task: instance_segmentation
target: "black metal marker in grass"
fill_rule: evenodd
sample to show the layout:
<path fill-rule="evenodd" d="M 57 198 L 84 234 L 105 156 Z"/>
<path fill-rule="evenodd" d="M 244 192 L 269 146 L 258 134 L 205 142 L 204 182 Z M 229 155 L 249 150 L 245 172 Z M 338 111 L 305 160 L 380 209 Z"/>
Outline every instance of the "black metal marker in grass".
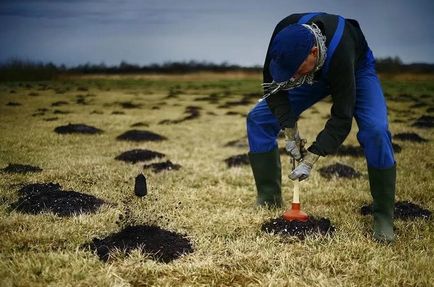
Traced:
<path fill-rule="evenodd" d="M 56 133 L 63 134 L 71 134 L 75 133 L 84 134 L 98 134 L 103 132 L 103 130 L 84 124 L 68 124 L 68 125 L 56 127 L 54 130 Z"/>
<path fill-rule="evenodd" d="M 119 140 L 132 141 L 140 142 L 145 141 L 160 141 L 167 140 L 167 138 L 165 137 L 150 131 L 144 130 L 140 130 L 132 129 L 134 130 L 129 130 L 122 134 L 115 138 Z"/>
<path fill-rule="evenodd" d="M 408 201 L 399 201 L 395 203 L 394 216 L 396 218 L 406 220 L 417 219 L 415 218 L 430 219 L 432 216 L 432 212 L 416 204 L 412 203 Z M 370 205 L 365 205 L 361 207 L 360 212 L 363 215 L 368 215 L 373 213 L 373 208 L 372 204 L 368 204 Z"/>
<path fill-rule="evenodd" d="M 55 183 L 37 183 L 24 186 L 19 190 L 20 198 L 9 206 L 13 209 L 23 213 L 36 214 L 44 212 L 51 212 L 59 216 L 64 217 L 85 213 L 93 213 L 97 211 L 104 202 L 103 200 L 90 195 L 74 191 L 66 191 L 62 190 L 60 185 Z"/>
<path fill-rule="evenodd" d="M 135 179 L 134 192 L 136 196 L 141 197 L 147 195 L 147 184 L 145 176 L 142 174 L 138 174 Z"/>
<path fill-rule="evenodd" d="M 96 252 L 100 259 L 105 262 L 109 260 L 112 253 L 121 252 L 128 254 L 133 250 L 137 249 L 149 255 L 153 260 L 165 263 L 168 263 L 176 259 L 185 254 L 193 252 L 193 247 L 186 235 L 166 230 L 154 225 L 138 225 L 134 226 L 128 226 L 120 231 L 110 235 L 102 239 L 94 238 L 91 243 L 85 246 Z"/>
<path fill-rule="evenodd" d="M 281 217 L 269 220 L 263 223 L 261 227 L 261 230 L 268 233 L 273 233 L 284 236 L 293 236 L 297 237 L 302 240 L 308 235 L 314 235 L 312 234 L 323 235 L 331 235 L 335 232 L 335 227 L 331 223 L 329 219 L 325 218 L 316 218 L 309 216 L 308 221 L 304 222 L 294 220 L 292 221 L 288 221 Z"/>

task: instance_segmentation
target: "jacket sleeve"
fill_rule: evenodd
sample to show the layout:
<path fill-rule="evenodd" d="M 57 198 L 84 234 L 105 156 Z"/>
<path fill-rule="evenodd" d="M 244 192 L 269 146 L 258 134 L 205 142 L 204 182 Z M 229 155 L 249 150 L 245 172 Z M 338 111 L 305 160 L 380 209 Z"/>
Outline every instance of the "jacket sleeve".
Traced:
<path fill-rule="evenodd" d="M 348 43 L 340 46 L 336 51 L 329 68 L 328 80 L 332 99 L 331 115 L 330 119 L 326 122 L 324 129 L 317 135 L 316 140 L 308 150 L 316 154 L 323 156 L 336 153 L 338 148 L 347 137 L 351 129 L 356 97 L 355 70 L 355 56 L 354 47 Z"/>

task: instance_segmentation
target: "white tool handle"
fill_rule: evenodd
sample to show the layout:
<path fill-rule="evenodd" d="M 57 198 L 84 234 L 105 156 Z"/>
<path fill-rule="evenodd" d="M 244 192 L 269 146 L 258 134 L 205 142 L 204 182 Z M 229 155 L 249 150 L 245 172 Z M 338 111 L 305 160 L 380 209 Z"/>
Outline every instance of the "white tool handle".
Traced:
<path fill-rule="evenodd" d="M 291 202 L 296 203 L 300 203 L 299 198 L 299 181 L 297 180 L 294 181 L 293 194 L 293 201 Z"/>
<path fill-rule="evenodd" d="M 293 203 L 300 203 L 299 198 L 299 182 L 296 178 L 296 180 L 292 182 L 294 183 L 293 190 Z M 296 159 L 292 158 L 292 162 L 293 168 L 292 170 L 296 169 L 295 168 L 295 160 Z"/>

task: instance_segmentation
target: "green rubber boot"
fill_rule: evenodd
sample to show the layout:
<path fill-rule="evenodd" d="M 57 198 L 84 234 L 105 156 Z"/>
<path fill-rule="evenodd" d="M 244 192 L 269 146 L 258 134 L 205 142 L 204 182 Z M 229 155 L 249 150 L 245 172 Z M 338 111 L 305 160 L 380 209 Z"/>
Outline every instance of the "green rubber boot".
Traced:
<path fill-rule="evenodd" d="M 273 208 L 282 206 L 281 185 L 281 169 L 280 156 L 278 148 L 276 148 L 269 152 L 259 153 L 249 153 L 249 158 L 257 189 L 257 205 L 261 206 L 265 206 Z"/>
<path fill-rule="evenodd" d="M 388 243 L 393 242 L 395 238 L 393 227 L 394 208 L 395 200 L 396 170 L 396 164 L 392 167 L 387 169 L 379 169 L 368 167 L 369 180 L 370 184 L 371 194 L 373 198 L 373 208 L 374 224 L 373 235 L 376 240 Z"/>

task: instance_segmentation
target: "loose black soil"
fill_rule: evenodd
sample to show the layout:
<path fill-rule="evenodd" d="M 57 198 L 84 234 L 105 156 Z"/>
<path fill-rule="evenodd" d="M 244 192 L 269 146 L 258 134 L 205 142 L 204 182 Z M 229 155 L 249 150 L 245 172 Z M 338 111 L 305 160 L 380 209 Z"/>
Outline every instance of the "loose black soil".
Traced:
<path fill-rule="evenodd" d="M 201 107 L 193 106 L 187 106 L 184 113 L 188 115 L 180 119 L 172 120 L 168 120 L 168 119 L 160 121 L 158 124 L 163 125 L 172 124 L 176 124 L 181 123 L 188 120 L 192 120 L 200 117 L 200 110 L 202 109 Z"/>
<path fill-rule="evenodd" d="M 250 163 L 249 158 L 247 154 L 242 154 L 238 155 L 235 155 L 225 159 L 224 161 L 225 161 L 228 167 L 234 167 L 238 166 L 249 165 Z"/>
<path fill-rule="evenodd" d="M 20 198 L 16 202 L 11 204 L 11 208 L 24 213 L 37 214 L 44 212 L 51 212 L 62 217 L 72 216 L 76 214 L 89 213 L 95 213 L 104 202 L 104 201 L 91 195 L 81 193 L 74 191 L 64 191 L 59 184 L 51 183 L 46 183 L 38 184 L 25 185 L 24 187 L 19 190 Z"/>
<path fill-rule="evenodd" d="M 99 110 L 93 110 L 93 111 L 89 113 L 91 114 L 104 114 L 104 112 Z"/>
<path fill-rule="evenodd" d="M 51 117 L 49 118 L 45 118 L 44 121 L 54 121 L 58 120 L 58 117 Z"/>
<path fill-rule="evenodd" d="M 363 148 L 359 146 L 345 145 L 341 145 L 338 149 L 336 155 L 341 156 L 360 157 L 364 157 L 364 153 Z M 393 147 L 395 153 L 400 153 L 402 149 L 398 144 L 392 143 L 392 147 Z"/>
<path fill-rule="evenodd" d="M 77 96 L 76 97 L 76 104 L 83 105 L 88 105 L 89 103 L 89 101 L 86 101 L 86 99 L 87 97 L 83 95 L 79 95 Z"/>
<path fill-rule="evenodd" d="M 196 101 L 205 101 L 211 104 L 217 104 L 219 102 L 220 98 L 218 94 L 214 93 L 213 93 L 208 96 L 204 97 L 200 97 L 193 100 Z"/>
<path fill-rule="evenodd" d="M 133 124 L 132 123 L 131 127 L 148 127 L 149 125 L 148 123 L 142 122 L 138 122 Z"/>
<path fill-rule="evenodd" d="M 395 203 L 395 211 L 394 209 L 395 218 L 397 218 L 405 220 L 416 219 L 416 218 L 429 219 L 432 217 L 432 212 L 426 209 L 425 209 L 418 205 L 407 201 L 399 201 Z M 372 214 L 373 210 L 371 209 L 373 208 L 372 204 L 368 204 L 370 205 L 365 205 L 361 207 L 360 214 L 365 215 Z"/>
<path fill-rule="evenodd" d="M 412 125 L 413 126 L 420 128 L 430 128 L 434 127 L 434 116 L 428 116 L 424 115 L 417 119 Z"/>
<path fill-rule="evenodd" d="M 363 157 L 364 156 L 364 152 L 362 148 L 359 146 L 345 145 L 341 145 L 338 149 L 336 155 L 341 156 L 359 157 Z"/>
<path fill-rule="evenodd" d="M 278 234 L 284 236 L 295 236 L 302 240 L 304 239 L 306 235 L 315 234 L 321 235 L 334 234 L 335 228 L 331 223 L 329 219 L 323 218 L 319 218 L 317 219 L 309 216 L 309 220 L 305 222 L 295 221 L 287 221 L 281 217 L 272 219 L 262 224 L 261 230 L 268 233 L 273 233 Z"/>
<path fill-rule="evenodd" d="M 56 133 L 63 134 L 70 134 L 74 133 L 87 134 L 96 134 L 104 132 L 100 129 L 96 128 L 92 126 L 89 126 L 85 124 L 67 124 L 69 125 L 56 127 L 54 130 Z"/>
<path fill-rule="evenodd" d="M 320 175 L 328 179 L 330 179 L 334 177 L 341 178 L 348 178 L 352 179 L 353 178 L 357 178 L 361 176 L 361 174 L 354 170 L 352 167 L 338 163 L 332 165 L 320 168 L 318 171 L 319 171 Z"/>
<path fill-rule="evenodd" d="M 187 239 L 185 235 L 162 229 L 160 227 L 152 225 L 140 225 L 136 226 L 129 226 L 117 233 L 112 234 L 107 237 L 102 239 L 94 238 L 92 242 L 89 245 L 90 249 L 96 251 L 97 254 L 102 261 L 108 261 L 111 253 L 120 250 L 128 255 L 133 249 L 138 249 L 145 253 L 149 254 L 153 260 L 165 263 L 168 263 L 180 257 L 181 255 L 193 252 L 193 248 L 191 242 Z"/>
<path fill-rule="evenodd" d="M 181 165 L 172 163 L 169 159 L 165 162 L 153 163 L 148 165 L 144 165 L 143 168 L 147 169 L 151 168 L 153 172 L 158 173 L 165 170 L 178 170 L 182 167 Z"/>
<path fill-rule="evenodd" d="M 69 103 L 65 101 L 57 101 L 53 103 L 50 105 L 54 107 L 68 105 Z"/>
<path fill-rule="evenodd" d="M 118 136 L 117 139 L 120 140 L 134 141 L 138 142 L 145 141 L 160 141 L 167 140 L 167 138 L 158 134 L 149 131 L 143 130 L 130 130 Z"/>
<path fill-rule="evenodd" d="M 128 101 L 124 102 L 119 102 L 119 104 L 122 108 L 127 109 L 133 109 L 140 108 L 143 106 L 140 104 L 138 104 Z"/>
<path fill-rule="evenodd" d="M 71 112 L 70 111 L 58 110 L 57 109 L 53 111 L 53 114 L 70 114 Z"/>
<path fill-rule="evenodd" d="M 225 144 L 224 147 L 232 147 L 243 148 L 247 148 L 248 146 L 247 138 L 241 138 L 241 139 L 230 141 Z"/>
<path fill-rule="evenodd" d="M 417 102 L 415 103 L 408 108 L 419 108 L 428 106 L 426 103 L 422 102 Z"/>
<path fill-rule="evenodd" d="M 395 137 L 393 138 L 403 141 L 420 142 L 427 142 L 427 140 L 419 136 L 418 134 L 414 133 L 399 133 L 393 136 Z"/>
<path fill-rule="evenodd" d="M 251 104 L 251 103 L 255 101 L 250 94 L 245 94 L 240 100 L 234 101 L 229 101 L 224 104 L 218 106 L 216 107 L 222 109 L 238 106 L 247 106 Z M 259 99 L 258 97 L 257 99 Z"/>
<path fill-rule="evenodd" d="M 239 115 L 245 117 L 247 116 L 243 113 L 234 111 L 229 111 L 224 114 L 226 115 Z"/>
<path fill-rule="evenodd" d="M 119 160 L 131 163 L 135 163 L 144 161 L 148 161 L 156 158 L 160 158 L 165 156 L 165 154 L 145 149 L 135 149 L 124 152 L 116 157 L 114 159 Z"/>
<path fill-rule="evenodd" d="M 7 173 L 26 173 L 37 172 L 41 172 L 42 170 L 40 167 L 28 165 L 18 164 L 9 164 L 8 166 L 0 170 Z"/>
<path fill-rule="evenodd" d="M 10 106 L 21 106 L 21 104 L 16 102 L 9 102 L 5 105 Z"/>

